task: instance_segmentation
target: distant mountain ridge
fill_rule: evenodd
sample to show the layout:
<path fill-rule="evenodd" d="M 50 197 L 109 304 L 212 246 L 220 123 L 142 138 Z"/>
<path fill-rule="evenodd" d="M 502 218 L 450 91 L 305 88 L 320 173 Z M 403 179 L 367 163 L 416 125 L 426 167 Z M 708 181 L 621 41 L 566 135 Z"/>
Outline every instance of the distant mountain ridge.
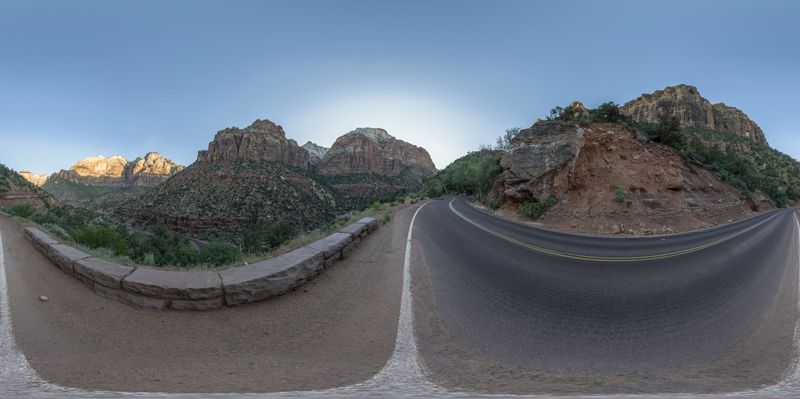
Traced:
<path fill-rule="evenodd" d="M 434 174 L 436 169 L 428 153 L 423 149 L 395 138 L 381 128 L 360 128 L 339 137 L 330 149 L 309 142 L 301 147 L 294 140 L 288 139 L 282 127 L 268 120 L 258 119 L 244 129 L 233 127 L 218 131 L 206 149 L 199 151 L 197 160 L 184 171 L 137 198 L 127 202 L 118 209 L 119 214 L 140 223 L 164 223 L 172 229 L 194 234 L 213 233 L 236 234 L 246 219 L 249 206 L 257 203 L 264 219 L 272 221 L 287 221 L 302 229 L 308 229 L 332 222 L 336 215 L 352 210 L 372 199 L 390 197 L 421 183 L 423 177 Z"/>
<path fill-rule="evenodd" d="M 112 208 L 121 202 L 144 192 L 183 170 L 185 166 L 179 165 L 156 152 L 150 152 L 131 161 L 119 155 L 109 156 L 92 156 L 81 159 L 67 169 L 58 171 L 49 176 L 42 176 L 27 172 L 19 173 L 33 184 L 39 186 L 61 202 L 69 205 L 100 209 Z"/>

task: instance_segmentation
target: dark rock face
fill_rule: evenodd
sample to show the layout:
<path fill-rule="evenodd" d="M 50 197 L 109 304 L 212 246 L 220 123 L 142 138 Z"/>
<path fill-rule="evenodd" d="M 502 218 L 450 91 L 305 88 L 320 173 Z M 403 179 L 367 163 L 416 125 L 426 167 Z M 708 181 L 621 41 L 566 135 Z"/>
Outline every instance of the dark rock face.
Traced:
<path fill-rule="evenodd" d="M 294 140 L 287 140 L 283 128 L 268 120 L 257 120 L 246 128 L 240 129 L 235 127 L 222 130 L 217 133 L 213 141 L 209 145 L 207 150 L 202 150 L 198 152 L 197 162 L 254 161 L 271 161 L 293 166 L 306 170 L 310 168 L 310 155 L 306 150 L 298 146 Z"/>
<path fill-rule="evenodd" d="M 494 191 L 502 190 L 502 196 L 513 200 L 522 201 L 534 198 L 543 202 L 556 186 L 563 186 L 567 184 L 567 171 L 576 158 L 583 144 L 584 129 L 575 123 L 567 122 L 544 122 L 535 124 L 529 128 L 523 130 L 511 141 L 509 150 L 502 156 L 500 165 L 503 170 L 496 182 Z"/>
<path fill-rule="evenodd" d="M 644 94 L 638 98 L 623 105 L 622 110 L 635 121 L 640 122 L 658 123 L 665 116 L 678 118 L 684 127 L 703 127 L 718 131 L 729 132 L 741 136 L 748 137 L 758 142 L 767 143 L 765 136 L 761 128 L 742 111 L 734 107 L 729 107 L 722 103 L 713 104 L 701 96 L 696 87 L 685 85 L 678 85 L 656 91 L 651 94 Z"/>
<path fill-rule="evenodd" d="M 402 174 L 410 173 L 420 178 L 436 174 L 436 168 L 428 153 L 425 149 L 397 139 L 384 130 L 375 128 L 359 128 L 338 138 L 322 160 L 318 168 L 318 172 L 323 175 L 344 175 L 364 173 L 372 173 L 393 178 Z"/>

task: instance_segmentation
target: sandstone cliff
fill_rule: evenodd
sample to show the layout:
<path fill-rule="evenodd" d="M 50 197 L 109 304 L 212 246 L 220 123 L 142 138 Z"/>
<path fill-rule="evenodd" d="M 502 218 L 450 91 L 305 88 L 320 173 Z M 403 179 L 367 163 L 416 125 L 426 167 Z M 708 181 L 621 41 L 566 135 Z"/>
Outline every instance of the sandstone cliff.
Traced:
<path fill-rule="evenodd" d="M 255 161 L 271 161 L 293 166 L 306 170 L 310 167 L 309 152 L 298 146 L 294 140 L 287 140 L 283 128 L 268 120 L 259 119 L 244 129 L 233 127 L 217 132 L 212 142 L 209 143 L 207 150 L 202 150 L 198 152 L 197 162 L 219 162 L 248 160 Z"/>
<path fill-rule="evenodd" d="M 397 139 L 383 129 L 373 128 L 358 128 L 338 138 L 322 160 L 318 168 L 319 173 L 323 175 L 343 175 L 365 173 L 371 173 L 391 177 L 409 173 L 419 177 L 425 177 L 436 173 L 436 169 L 428 153 L 425 149 Z"/>
<path fill-rule="evenodd" d="M 97 156 L 88 157 L 80 160 L 66 170 L 62 170 L 53 174 L 49 179 L 61 179 L 80 184 L 98 186 L 124 187 L 141 186 L 151 187 L 159 184 L 184 168 L 156 152 L 149 152 L 142 159 L 141 157 L 129 162 L 123 157 L 116 155 L 111 157 Z"/>
<path fill-rule="evenodd" d="M 124 168 L 121 176 L 124 181 L 126 186 L 154 186 L 164 181 L 173 175 L 184 169 L 184 166 L 175 163 L 156 152 L 149 152 L 142 158 L 138 158 L 126 164 Z"/>
<path fill-rule="evenodd" d="M 729 107 L 722 103 L 713 104 L 701 96 L 696 87 L 685 85 L 678 85 L 656 91 L 651 94 L 644 94 L 638 98 L 623 105 L 622 111 L 635 121 L 640 122 L 658 123 L 665 116 L 678 118 L 683 127 L 703 127 L 718 131 L 729 132 L 766 144 L 766 139 L 762 129 L 742 111 L 734 107 Z"/>
<path fill-rule="evenodd" d="M 664 233 L 710 226 L 750 214 L 755 206 L 771 207 L 769 202 L 752 202 L 739 190 L 720 180 L 718 175 L 698 165 L 688 164 L 671 148 L 652 142 L 641 143 L 632 129 L 623 125 L 602 123 L 578 124 L 567 122 L 540 122 L 523 131 L 511 141 L 509 151 L 503 154 L 500 163 L 502 170 L 489 196 L 489 202 L 501 205 L 501 211 L 518 215 L 522 204 L 533 200 L 543 203 L 552 195 L 558 202 L 538 220 L 544 225 L 573 231 L 597 233 Z"/>
<path fill-rule="evenodd" d="M 40 187 L 45 184 L 49 176 L 45 175 L 40 175 L 32 172 L 26 171 L 22 171 L 18 173 L 20 175 L 35 186 Z"/>
<path fill-rule="evenodd" d="M 87 157 L 78 161 L 67 170 L 63 170 L 56 173 L 59 177 L 80 183 L 93 185 L 105 185 L 124 186 L 124 182 L 122 179 L 123 172 L 128 162 L 123 156 L 115 155 L 110 157 L 98 156 L 93 156 Z"/>

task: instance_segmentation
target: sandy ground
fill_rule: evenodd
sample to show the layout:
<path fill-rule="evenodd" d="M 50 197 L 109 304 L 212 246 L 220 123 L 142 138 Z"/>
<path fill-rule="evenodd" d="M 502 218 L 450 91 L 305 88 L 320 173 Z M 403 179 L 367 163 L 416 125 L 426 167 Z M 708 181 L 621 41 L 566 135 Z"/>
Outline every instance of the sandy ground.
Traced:
<path fill-rule="evenodd" d="M 235 308 L 205 312 L 143 311 L 97 296 L 77 280 L 61 272 L 32 247 L 13 220 L 0 216 L 4 246 L 14 334 L 18 345 L 36 371 L 47 381 L 65 386 L 89 389 L 174 392 L 261 392 L 331 388 L 361 382 L 371 377 L 383 367 L 394 347 L 401 294 L 405 234 L 414 208 L 403 207 L 396 212 L 391 222 L 369 237 L 353 255 L 299 290 L 268 301 Z M 48 302 L 38 301 L 40 295 L 49 296 Z"/>

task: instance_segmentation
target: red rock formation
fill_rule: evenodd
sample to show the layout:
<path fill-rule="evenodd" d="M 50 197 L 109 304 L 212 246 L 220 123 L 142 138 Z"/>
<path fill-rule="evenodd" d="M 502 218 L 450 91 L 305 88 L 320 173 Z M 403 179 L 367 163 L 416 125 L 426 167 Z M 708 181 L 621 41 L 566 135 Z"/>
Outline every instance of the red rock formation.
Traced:
<path fill-rule="evenodd" d="M 364 173 L 371 173 L 389 177 L 394 177 L 403 174 L 411 174 L 419 178 L 436 174 L 436 168 L 426 150 L 395 138 L 382 129 L 370 128 L 359 128 L 338 138 L 319 164 L 318 172 L 323 175 L 346 175 Z"/>
<path fill-rule="evenodd" d="M 727 106 L 723 103 L 711 104 L 707 99 L 703 98 L 695 87 L 686 85 L 678 85 L 656 91 L 651 94 L 644 94 L 638 98 L 627 103 L 622 108 L 623 112 L 631 117 L 634 121 L 641 122 L 657 123 L 665 116 L 679 118 L 682 127 L 703 127 L 718 131 L 729 132 L 741 136 L 748 137 L 758 142 L 767 143 L 765 136 L 761 128 L 739 109 Z"/>
<path fill-rule="evenodd" d="M 274 161 L 308 170 L 310 166 L 309 153 L 304 149 L 298 146 L 294 140 L 287 140 L 283 128 L 268 120 L 259 119 L 246 128 L 240 129 L 235 127 L 222 130 L 217 133 L 213 141 L 209 143 L 208 149 L 199 151 L 197 162 L 218 162 L 247 160 L 260 161 Z"/>

